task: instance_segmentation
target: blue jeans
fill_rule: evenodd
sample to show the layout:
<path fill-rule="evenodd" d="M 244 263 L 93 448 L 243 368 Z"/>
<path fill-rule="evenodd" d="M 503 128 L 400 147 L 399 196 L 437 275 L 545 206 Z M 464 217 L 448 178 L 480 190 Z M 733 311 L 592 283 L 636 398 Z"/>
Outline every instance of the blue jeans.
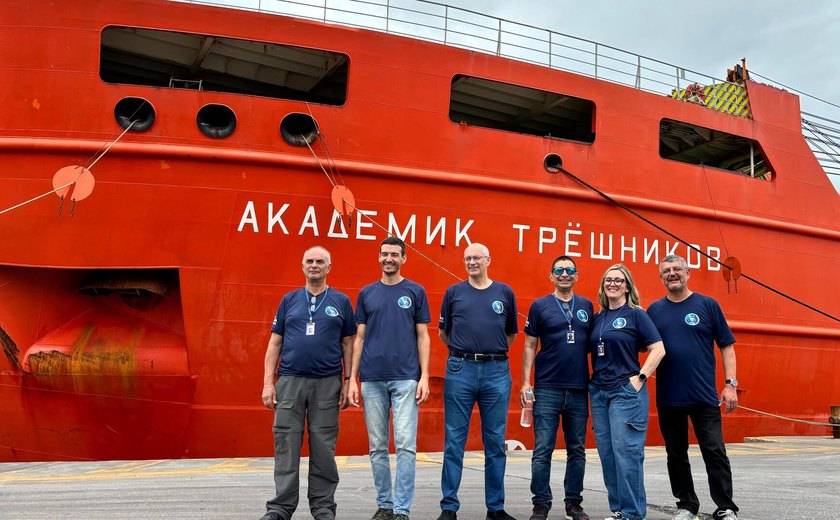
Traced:
<path fill-rule="evenodd" d="M 611 390 L 602 390 L 590 385 L 590 394 L 593 424 L 599 456 L 601 460 L 604 480 L 608 493 L 610 511 L 620 511 L 624 517 L 633 520 L 643 520 L 646 514 L 646 500 L 643 469 L 645 440 L 648 424 L 649 400 L 646 384 L 638 393 L 629 382 L 622 386 Z"/>
<path fill-rule="evenodd" d="M 553 496 L 550 487 L 551 458 L 556 445 L 557 435 L 561 417 L 567 457 L 564 484 L 566 505 L 582 502 L 582 495 L 585 466 L 585 442 L 587 421 L 589 414 L 586 390 L 565 390 L 536 388 L 533 413 L 535 442 L 532 458 L 532 471 L 531 488 L 533 505 L 543 505 L 550 510 Z"/>
<path fill-rule="evenodd" d="M 506 466 L 505 435 L 511 386 L 511 378 L 508 360 L 478 362 L 449 356 L 447 363 L 444 391 L 445 443 L 441 485 L 442 491 L 441 510 L 458 511 L 460 504 L 457 494 L 462 475 L 464 453 L 473 407 L 478 403 L 485 457 L 485 502 L 488 511 L 498 511 L 504 509 L 504 475 Z"/>
<path fill-rule="evenodd" d="M 397 380 L 395 381 L 366 381 L 361 384 L 365 418 L 368 434 L 371 466 L 377 494 L 377 506 L 386 509 L 393 509 L 396 514 L 409 515 L 415 487 L 416 440 L 418 420 L 418 405 L 415 397 L 418 382 L 413 380 Z M 396 474 L 392 492 L 389 452 L 389 417 L 393 409 L 394 444 L 396 449 Z"/>

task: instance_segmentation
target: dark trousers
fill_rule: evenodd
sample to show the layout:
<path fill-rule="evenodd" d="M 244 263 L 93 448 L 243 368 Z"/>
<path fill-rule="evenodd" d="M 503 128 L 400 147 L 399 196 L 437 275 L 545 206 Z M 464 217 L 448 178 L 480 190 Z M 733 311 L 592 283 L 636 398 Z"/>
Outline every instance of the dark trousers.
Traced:
<path fill-rule="evenodd" d="M 723 440 L 720 408 L 706 405 L 687 407 L 658 407 L 660 429 L 666 445 L 668 471 L 673 495 L 678 499 L 677 507 L 697 514 L 699 510 L 699 500 L 695 492 L 688 455 L 688 420 L 690 419 L 697 439 L 707 472 L 710 494 L 717 507 L 716 512 L 728 509 L 736 512 L 739 510 L 732 500 L 733 493 L 731 468 Z"/>
<path fill-rule="evenodd" d="M 300 453 L 305 425 L 309 436 L 309 457 L 308 495 L 310 510 L 316 520 L 334 520 L 336 511 L 334 496 L 339 479 L 335 456 L 335 449 L 338 432 L 339 397 L 342 384 L 341 377 L 313 378 L 281 376 L 276 384 L 277 401 L 273 430 L 275 442 L 275 465 L 274 474 L 276 497 L 266 503 L 267 511 L 275 511 L 285 520 L 291 519 L 299 501 L 299 477 Z"/>

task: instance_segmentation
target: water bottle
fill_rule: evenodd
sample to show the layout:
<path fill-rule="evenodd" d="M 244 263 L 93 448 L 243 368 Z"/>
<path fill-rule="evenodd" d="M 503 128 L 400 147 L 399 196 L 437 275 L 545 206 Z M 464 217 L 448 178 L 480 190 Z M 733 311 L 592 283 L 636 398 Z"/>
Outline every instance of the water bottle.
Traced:
<path fill-rule="evenodd" d="M 522 409 L 520 419 L 520 425 L 526 428 L 531 427 L 533 419 L 533 407 L 534 395 L 532 389 L 528 389 L 525 393 L 525 405 Z"/>

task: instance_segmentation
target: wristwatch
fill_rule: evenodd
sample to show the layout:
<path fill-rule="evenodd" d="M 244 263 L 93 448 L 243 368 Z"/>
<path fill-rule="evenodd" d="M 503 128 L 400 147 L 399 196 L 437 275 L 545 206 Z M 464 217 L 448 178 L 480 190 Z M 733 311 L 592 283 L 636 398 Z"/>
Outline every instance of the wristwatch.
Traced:
<path fill-rule="evenodd" d="M 725 382 L 726 385 L 729 385 L 733 387 L 733 388 L 737 388 L 739 383 L 737 379 L 726 379 Z"/>
<path fill-rule="evenodd" d="M 344 377 L 344 381 L 348 381 L 351 380 L 351 376 L 347 375 L 345 376 Z"/>
<path fill-rule="evenodd" d="M 648 377 L 647 375 L 641 372 L 638 375 L 639 380 L 643 383 L 644 383 L 647 381 Z"/>

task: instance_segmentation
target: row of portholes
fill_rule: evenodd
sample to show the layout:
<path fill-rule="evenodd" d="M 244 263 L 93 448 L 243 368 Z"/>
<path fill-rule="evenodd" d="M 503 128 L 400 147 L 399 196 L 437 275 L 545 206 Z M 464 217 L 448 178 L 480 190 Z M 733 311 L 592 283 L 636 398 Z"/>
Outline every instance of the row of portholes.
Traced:
<path fill-rule="evenodd" d="M 126 97 L 117 102 L 114 109 L 114 116 L 117 123 L 124 129 L 131 127 L 129 131 L 142 132 L 149 130 L 155 122 L 156 112 L 152 104 L 146 99 L 135 97 Z M 236 129 L 237 121 L 236 115 L 231 108 L 220 104 L 206 104 L 198 110 L 196 117 L 196 123 L 199 130 L 206 136 L 213 138 L 225 138 L 231 135 Z M 279 131 L 284 141 L 293 146 L 305 146 L 315 141 L 318 136 L 318 128 L 317 123 L 311 115 L 300 113 L 289 113 L 281 120 Z"/>

